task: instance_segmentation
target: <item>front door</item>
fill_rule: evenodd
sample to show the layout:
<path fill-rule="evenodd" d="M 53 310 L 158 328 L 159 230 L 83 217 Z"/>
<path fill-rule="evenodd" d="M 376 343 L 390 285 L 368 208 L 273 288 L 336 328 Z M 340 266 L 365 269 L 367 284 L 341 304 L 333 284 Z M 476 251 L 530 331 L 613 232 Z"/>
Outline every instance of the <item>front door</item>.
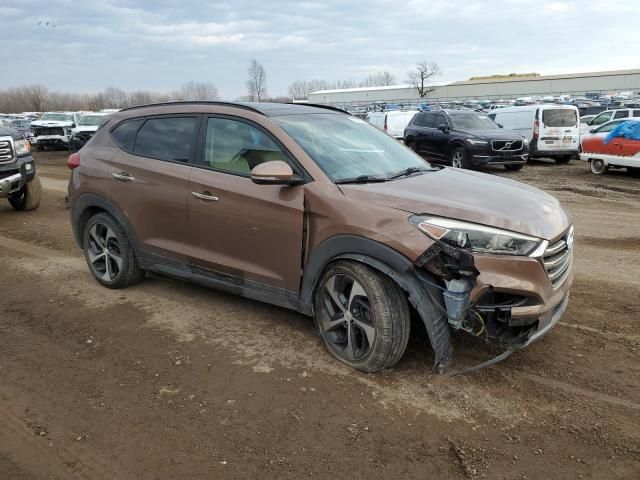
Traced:
<path fill-rule="evenodd" d="M 242 283 L 266 285 L 295 292 L 299 291 L 303 238 L 304 186 L 256 185 L 249 178 L 250 170 L 260 163 L 273 160 L 290 161 L 274 139 L 258 126 L 243 120 L 230 117 L 210 117 L 206 121 L 200 165 L 194 167 L 189 180 L 189 220 L 192 239 L 192 267 L 235 277 L 230 280 Z"/>

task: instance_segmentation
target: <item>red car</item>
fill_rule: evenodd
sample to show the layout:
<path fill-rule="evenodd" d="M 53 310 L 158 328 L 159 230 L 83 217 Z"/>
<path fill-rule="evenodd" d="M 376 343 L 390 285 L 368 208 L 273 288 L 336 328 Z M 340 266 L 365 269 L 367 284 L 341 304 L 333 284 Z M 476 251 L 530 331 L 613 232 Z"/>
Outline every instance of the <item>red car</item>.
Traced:
<path fill-rule="evenodd" d="M 626 167 L 629 172 L 640 173 L 640 121 L 629 121 L 621 124 L 605 136 L 591 136 L 583 139 L 581 144 L 582 150 L 580 158 L 585 161 L 589 161 L 591 172 L 598 175 L 606 173 L 609 167 Z"/>

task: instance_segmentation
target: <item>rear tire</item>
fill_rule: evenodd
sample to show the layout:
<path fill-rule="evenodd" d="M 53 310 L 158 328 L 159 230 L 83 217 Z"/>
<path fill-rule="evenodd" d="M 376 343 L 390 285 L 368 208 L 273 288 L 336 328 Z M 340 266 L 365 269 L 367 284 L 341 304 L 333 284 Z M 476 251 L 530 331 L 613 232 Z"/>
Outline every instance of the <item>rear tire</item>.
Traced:
<path fill-rule="evenodd" d="M 559 164 L 566 164 L 570 162 L 572 158 L 572 155 L 564 155 L 566 156 L 557 157 L 555 158 L 555 162 Z"/>
<path fill-rule="evenodd" d="M 86 260 L 91 272 L 98 282 L 106 287 L 114 289 L 124 288 L 139 282 L 144 278 L 145 273 L 138 264 L 134 251 L 124 230 L 111 216 L 105 213 L 100 213 L 91 217 L 85 226 L 83 234 L 83 248 Z"/>
<path fill-rule="evenodd" d="M 509 165 L 504 165 L 505 169 L 509 171 L 518 171 L 522 169 L 524 165 L 522 164 L 513 164 Z"/>
<path fill-rule="evenodd" d="M 376 372 L 393 366 L 398 362 L 406 350 L 410 329 L 410 313 L 406 297 L 403 292 L 393 280 L 365 265 L 350 261 L 338 261 L 329 266 L 318 283 L 314 295 L 315 319 L 318 330 L 328 352 L 338 360 L 355 369 L 365 372 Z"/>
<path fill-rule="evenodd" d="M 15 193 L 8 198 L 10 205 L 17 211 L 24 211 L 38 209 L 41 200 L 42 190 L 41 183 L 37 174 L 36 174 L 33 179 L 29 182 L 19 191 Z"/>
<path fill-rule="evenodd" d="M 605 174 L 608 170 L 608 166 L 603 160 L 599 159 L 591 159 L 589 163 L 591 172 L 596 175 L 601 175 Z"/>

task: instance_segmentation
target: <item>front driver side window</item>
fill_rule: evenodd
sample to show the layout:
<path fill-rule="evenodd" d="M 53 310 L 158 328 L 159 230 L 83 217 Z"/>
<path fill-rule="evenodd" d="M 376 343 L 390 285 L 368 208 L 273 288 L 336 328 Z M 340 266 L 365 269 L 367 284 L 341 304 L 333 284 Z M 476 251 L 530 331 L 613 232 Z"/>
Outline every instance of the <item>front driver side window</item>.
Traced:
<path fill-rule="evenodd" d="M 255 166 L 265 162 L 277 160 L 287 161 L 285 154 L 267 135 L 257 128 L 247 123 L 225 118 L 208 118 L 204 154 L 204 163 L 206 167 L 238 174 L 248 175 Z"/>

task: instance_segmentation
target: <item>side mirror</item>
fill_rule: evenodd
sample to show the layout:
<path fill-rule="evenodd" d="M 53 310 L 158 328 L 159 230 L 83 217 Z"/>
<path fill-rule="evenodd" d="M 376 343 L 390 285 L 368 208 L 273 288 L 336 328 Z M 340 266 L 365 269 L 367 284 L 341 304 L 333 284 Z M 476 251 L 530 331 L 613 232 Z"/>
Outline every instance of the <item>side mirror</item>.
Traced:
<path fill-rule="evenodd" d="M 586 124 L 588 125 L 592 125 L 593 119 L 591 119 L 587 121 Z"/>
<path fill-rule="evenodd" d="M 290 166 L 286 162 L 279 160 L 275 160 L 262 163 L 253 168 L 250 173 L 250 177 L 253 182 L 260 185 L 289 185 L 294 183 L 294 173 Z"/>
<path fill-rule="evenodd" d="M 596 130 L 598 129 L 593 128 L 595 129 L 591 129 L 590 128 L 589 133 L 596 133 Z"/>
<path fill-rule="evenodd" d="M 439 124 L 436 128 L 444 133 L 449 133 L 449 128 L 447 125 L 443 124 Z"/>
<path fill-rule="evenodd" d="M 74 123 L 72 123 L 71 126 L 71 128 L 76 128 L 76 124 Z"/>
<path fill-rule="evenodd" d="M 502 124 L 498 123 L 497 124 L 499 128 L 504 128 Z"/>

